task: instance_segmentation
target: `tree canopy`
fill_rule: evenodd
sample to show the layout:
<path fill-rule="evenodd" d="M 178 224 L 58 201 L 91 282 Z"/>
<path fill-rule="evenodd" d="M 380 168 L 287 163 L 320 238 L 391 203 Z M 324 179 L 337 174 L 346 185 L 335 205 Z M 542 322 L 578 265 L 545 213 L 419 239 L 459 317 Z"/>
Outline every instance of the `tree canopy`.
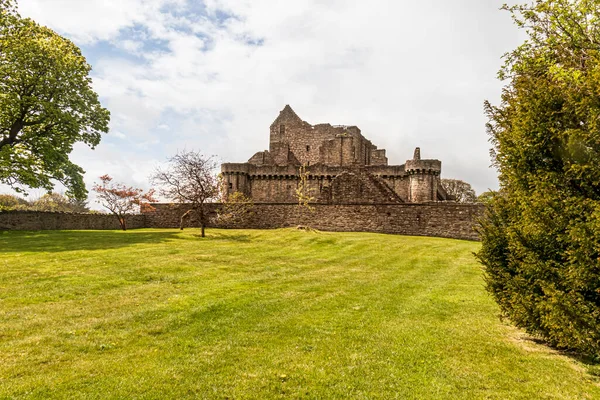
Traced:
<path fill-rule="evenodd" d="M 16 195 L 4 194 L 0 194 L 0 211 L 9 211 L 13 210 L 28 211 L 59 212 L 86 213 L 90 211 L 87 205 L 87 201 L 68 197 L 60 193 L 52 192 L 54 193 L 47 193 L 38 199 L 29 201 Z"/>
<path fill-rule="evenodd" d="M 511 12 L 517 25 L 527 30 L 529 40 L 508 55 L 499 76 L 506 81 L 499 106 L 486 103 L 486 112 L 489 118 L 488 130 L 493 144 L 493 162 L 499 171 L 500 189 L 488 202 L 487 215 L 481 226 L 482 248 L 478 256 L 486 268 L 488 290 L 494 295 L 504 313 L 517 325 L 557 346 L 600 356 L 600 2 L 596 0 L 538 0 L 527 6 L 503 7 Z"/>
<path fill-rule="evenodd" d="M 141 210 L 144 205 L 148 211 L 153 208 L 147 203 L 155 202 L 154 194 L 155 192 L 152 188 L 148 192 L 144 193 L 143 189 L 131 187 L 121 183 L 112 182 L 113 178 L 108 175 L 104 175 L 100 177 L 101 184 L 96 183 L 93 188 L 97 195 L 97 201 L 107 209 L 117 218 L 122 230 L 126 232 L 127 226 L 127 217 L 131 214 Z"/>
<path fill-rule="evenodd" d="M 455 198 L 456 201 L 460 203 L 473 203 L 477 201 L 476 191 L 472 188 L 470 184 L 461 180 L 453 179 L 446 179 L 441 179 L 441 184 L 448 194 Z"/>
<path fill-rule="evenodd" d="M 54 193 L 48 193 L 36 200 L 31 202 L 29 209 L 37 211 L 56 212 L 87 213 L 90 211 L 86 200 L 79 200 L 74 198 L 70 198 L 60 193 L 52 192 Z"/>
<path fill-rule="evenodd" d="M 80 199 L 85 198 L 87 193 L 83 180 L 83 169 L 68 159 L 75 143 L 82 142 L 93 148 L 100 142 L 101 134 L 107 132 L 110 114 L 100 103 L 89 76 L 91 68 L 77 46 L 48 28 L 39 25 L 30 19 L 20 17 L 15 10 L 15 2 L 8 0 L 0 0 L 0 182 L 21 190 L 20 185 L 51 190 L 54 186 L 53 181 L 61 182 L 67 189 L 67 194 Z"/>
<path fill-rule="evenodd" d="M 17 196 L 8 194 L 0 194 L 0 211 L 21 210 L 28 210 L 31 204 L 26 200 Z"/>
<path fill-rule="evenodd" d="M 486 190 L 488 191 L 483 192 L 477 196 L 477 202 L 481 203 L 486 204 L 491 201 L 496 193 L 497 192 L 490 190 Z"/>

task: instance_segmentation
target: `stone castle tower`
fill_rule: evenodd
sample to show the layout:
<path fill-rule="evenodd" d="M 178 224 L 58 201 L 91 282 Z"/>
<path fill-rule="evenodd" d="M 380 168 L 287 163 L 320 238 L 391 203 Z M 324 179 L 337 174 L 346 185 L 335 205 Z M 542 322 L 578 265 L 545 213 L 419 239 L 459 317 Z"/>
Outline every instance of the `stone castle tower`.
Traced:
<path fill-rule="evenodd" d="M 375 204 L 416 203 L 452 200 L 440 184 L 441 161 L 432 159 L 421 159 L 419 147 L 415 150 L 414 157 L 403 165 L 389 165 L 385 149 L 379 149 L 363 136 L 357 126 L 333 126 L 329 124 L 312 125 L 302 120 L 287 104 L 270 127 L 270 137 L 269 150 L 257 153 L 245 163 L 226 163 L 221 166 L 228 193 L 242 192 L 250 197 L 257 203 L 297 203 L 296 190 L 299 180 L 299 168 L 304 165 L 307 174 L 309 190 L 316 203 L 333 204 Z"/>

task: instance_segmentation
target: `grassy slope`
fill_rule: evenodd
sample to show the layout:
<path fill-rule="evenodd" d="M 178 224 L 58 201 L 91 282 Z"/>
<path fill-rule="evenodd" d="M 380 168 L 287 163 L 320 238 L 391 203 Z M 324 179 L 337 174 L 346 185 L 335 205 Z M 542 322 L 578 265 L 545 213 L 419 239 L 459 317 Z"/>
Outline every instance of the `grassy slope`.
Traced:
<path fill-rule="evenodd" d="M 185 397 L 230 398 L 481 398 L 600 398 L 600 386 L 581 364 L 530 342 L 520 340 L 518 331 L 498 321 L 496 307 L 484 291 L 481 271 L 471 254 L 479 244 L 453 240 L 356 233 L 319 233 L 288 230 L 266 231 L 211 231 L 205 240 L 196 237 L 198 231 L 140 230 L 127 232 L 48 232 L 40 233 L 0 232 L 0 397 L 63 398 L 181 398 Z"/>

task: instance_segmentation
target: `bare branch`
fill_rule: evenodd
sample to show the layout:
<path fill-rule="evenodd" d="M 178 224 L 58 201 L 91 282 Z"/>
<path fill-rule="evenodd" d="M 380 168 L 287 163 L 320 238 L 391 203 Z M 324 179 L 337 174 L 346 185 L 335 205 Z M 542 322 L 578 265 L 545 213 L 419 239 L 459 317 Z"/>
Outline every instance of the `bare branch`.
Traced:
<path fill-rule="evenodd" d="M 170 158 L 168 168 L 164 170 L 157 168 L 151 179 L 153 183 L 161 187 L 160 194 L 177 203 L 190 204 L 190 209 L 199 214 L 203 238 L 207 214 L 204 205 L 217 199 L 219 194 L 219 182 L 216 173 L 217 163 L 214 156 L 207 157 L 199 152 L 189 151 L 183 151 Z M 190 216 L 190 210 L 181 216 L 181 229 L 183 229 L 184 220 Z"/>

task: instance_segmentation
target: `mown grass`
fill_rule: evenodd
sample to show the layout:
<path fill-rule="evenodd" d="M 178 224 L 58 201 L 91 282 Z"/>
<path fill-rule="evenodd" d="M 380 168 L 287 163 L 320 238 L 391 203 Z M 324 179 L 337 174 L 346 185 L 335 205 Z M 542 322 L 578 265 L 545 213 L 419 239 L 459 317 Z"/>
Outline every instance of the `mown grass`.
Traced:
<path fill-rule="evenodd" d="M 471 254 L 480 246 L 475 242 L 359 233 L 330 233 L 287 230 L 263 231 L 210 230 L 206 239 L 199 238 L 197 230 L 139 230 L 129 231 L 0 232 L 0 398 L 162 399 L 167 398 L 307 398 L 496 399 L 525 398 L 586 399 L 600 398 L 600 385 L 584 364 L 528 340 L 516 330 L 498 320 L 498 309 L 485 291 L 481 270 Z"/>

